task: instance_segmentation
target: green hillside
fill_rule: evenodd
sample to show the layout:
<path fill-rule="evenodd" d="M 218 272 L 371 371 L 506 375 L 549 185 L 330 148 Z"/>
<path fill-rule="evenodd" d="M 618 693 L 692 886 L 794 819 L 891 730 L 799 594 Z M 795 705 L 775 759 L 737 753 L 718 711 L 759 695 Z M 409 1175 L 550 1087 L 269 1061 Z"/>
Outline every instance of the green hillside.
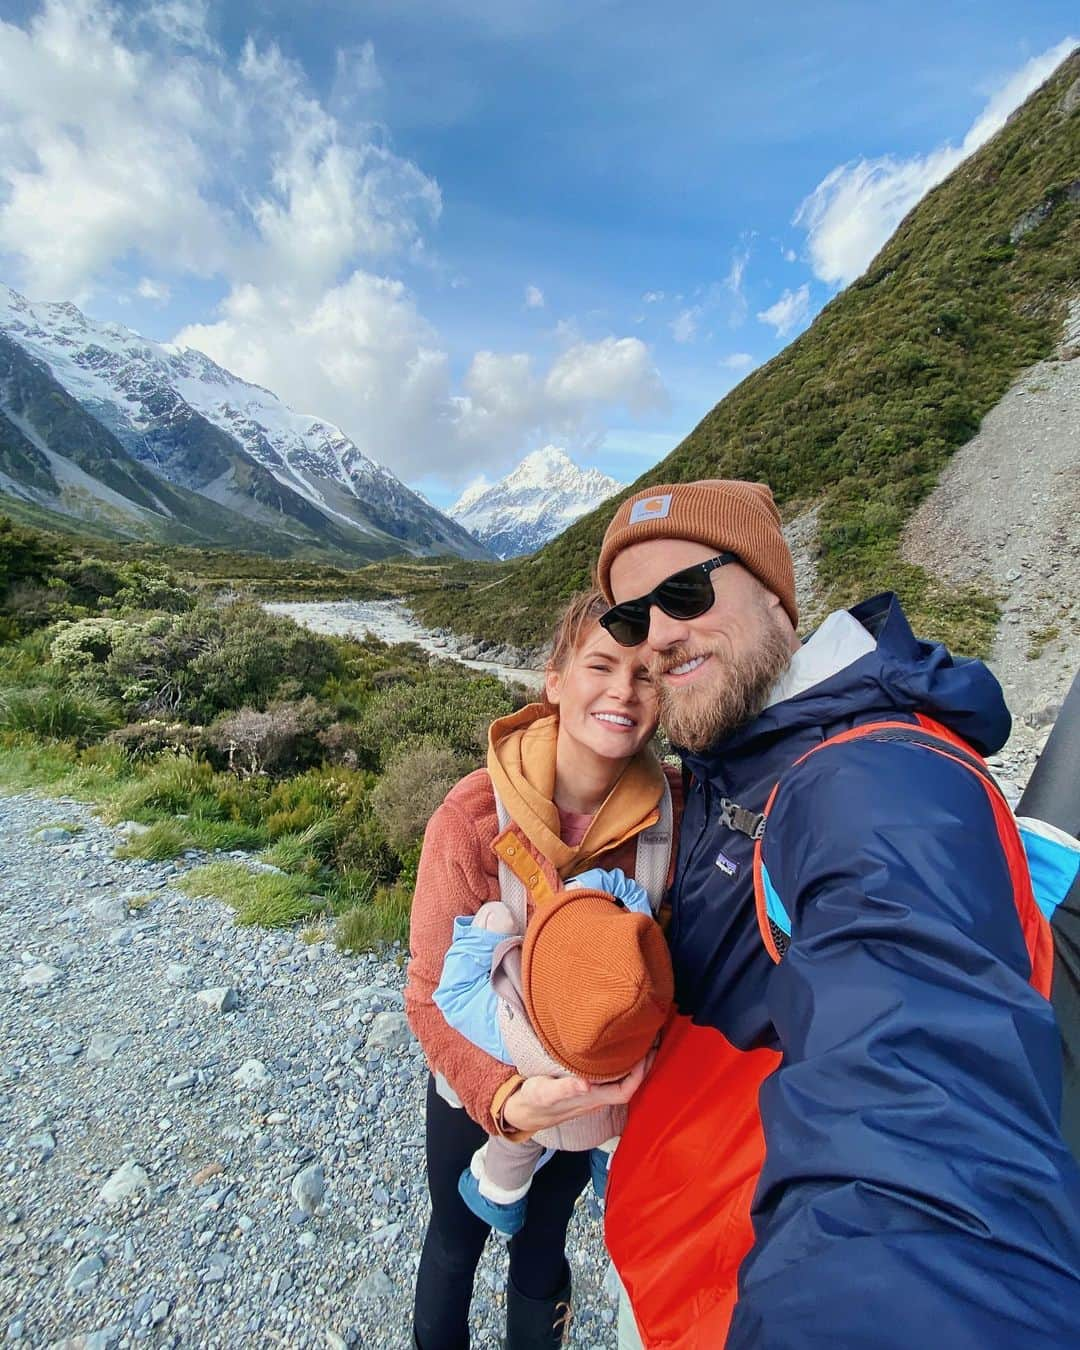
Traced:
<path fill-rule="evenodd" d="M 1077 49 L 990 142 L 917 205 L 860 279 L 829 303 L 806 333 L 726 396 L 668 457 L 627 489 L 704 477 L 736 477 L 768 481 L 787 519 L 813 503 L 821 506 L 819 575 L 830 607 L 888 588 L 899 589 L 918 629 L 968 652 L 986 651 L 997 615 L 993 596 L 945 591 L 920 569 L 901 562 L 897 548 L 903 523 L 935 483 L 949 456 L 970 437 L 1022 368 L 1051 354 L 1059 338 L 1067 297 L 1080 289 L 1080 55 Z M 469 573 L 464 586 L 416 596 L 415 605 L 423 619 L 480 637 L 535 647 L 562 599 L 586 583 L 615 502 L 608 502 L 533 557 Z"/>

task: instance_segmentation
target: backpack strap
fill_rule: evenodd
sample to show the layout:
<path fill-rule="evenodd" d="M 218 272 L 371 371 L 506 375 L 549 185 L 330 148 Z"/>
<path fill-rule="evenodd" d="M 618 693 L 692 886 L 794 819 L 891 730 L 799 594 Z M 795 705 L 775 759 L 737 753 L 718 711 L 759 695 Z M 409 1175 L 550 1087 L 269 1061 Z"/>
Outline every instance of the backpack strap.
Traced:
<path fill-rule="evenodd" d="M 500 853 L 498 867 L 500 898 L 510 911 L 515 927 L 515 934 L 524 935 L 527 921 L 528 897 L 524 884 Z M 492 786 L 500 835 L 512 824 L 511 818 L 493 783 Z"/>
<path fill-rule="evenodd" d="M 663 791 L 658 803 L 659 819 L 638 835 L 634 879 L 646 890 L 654 916 L 659 911 L 667 884 L 673 840 L 673 810 L 670 784 L 664 774 Z"/>
<path fill-rule="evenodd" d="M 889 720 L 867 723 L 838 734 L 813 747 L 791 765 L 792 770 L 823 749 L 859 739 L 913 744 L 948 758 L 977 776 L 986 792 L 1010 874 L 1018 914 L 1032 966 L 1031 985 L 1049 999 L 1053 967 L 1053 943 L 1049 927 L 1036 903 L 1023 845 L 1015 817 L 984 761 L 960 738 L 934 720 L 919 714 L 916 723 Z M 754 890 L 759 929 L 765 946 L 775 963 L 781 960 L 790 942 L 791 925 L 789 916 L 769 877 L 763 861 L 763 843 L 769 817 L 783 778 L 775 783 L 766 804 L 754 850 Z"/>

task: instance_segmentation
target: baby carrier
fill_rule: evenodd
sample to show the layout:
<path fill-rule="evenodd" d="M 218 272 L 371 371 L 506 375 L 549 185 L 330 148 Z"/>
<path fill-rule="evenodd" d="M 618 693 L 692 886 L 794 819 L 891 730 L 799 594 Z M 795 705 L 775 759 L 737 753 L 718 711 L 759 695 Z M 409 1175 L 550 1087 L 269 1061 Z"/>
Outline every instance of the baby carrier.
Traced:
<path fill-rule="evenodd" d="M 519 959 L 528 919 L 529 883 L 537 881 L 535 860 L 504 838 L 513 823 L 497 792 L 494 793 L 500 831 L 494 846 L 499 859 L 500 898 L 513 917 L 516 935 L 499 945 L 492 971 L 492 984 L 500 995 L 498 1017 L 503 1038 L 521 1075 L 565 1075 L 568 1071 L 549 1056 L 529 1023 L 524 1007 L 513 991 L 514 981 L 504 974 L 507 964 Z M 634 878 L 648 894 L 654 916 L 660 908 L 669 872 L 673 832 L 673 812 L 669 785 L 665 776 L 657 822 L 638 833 Z M 611 1107 L 536 1133 L 535 1139 L 547 1148 L 580 1151 L 593 1148 L 619 1135 L 625 1125 L 626 1107 Z M 534 905 L 545 904 L 542 896 L 534 895 Z M 575 997 L 574 990 L 567 990 L 567 997 Z"/>

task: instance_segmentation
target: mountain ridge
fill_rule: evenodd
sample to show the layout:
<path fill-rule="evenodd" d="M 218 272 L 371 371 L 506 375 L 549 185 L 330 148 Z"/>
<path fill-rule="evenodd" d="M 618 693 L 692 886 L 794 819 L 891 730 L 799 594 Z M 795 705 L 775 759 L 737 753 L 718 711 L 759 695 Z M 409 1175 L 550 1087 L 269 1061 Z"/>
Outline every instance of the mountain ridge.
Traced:
<path fill-rule="evenodd" d="M 420 555 L 453 553 L 473 559 L 491 557 L 466 531 L 413 493 L 388 470 L 363 453 L 338 427 L 317 417 L 295 413 L 268 390 L 232 375 L 199 351 L 151 341 L 119 324 L 94 323 L 70 302 L 34 304 L 12 289 L 0 286 L 0 335 L 49 372 L 50 377 L 121 447 L 126 458 L 154 476 L 207 502 L 207 543 L 258 547 L 259 531 L 269 531 L 277 548 L 334 552 L 370 560 L 404 551 Z M 24 448 L 19 458 L 23 481 L 7 476 L 6 489 L 62 514 L 87 515 L 69 495 L 49 493 L 40 462 L 34 469 Z M 158 501 L 159 522 L 148 522 L 135 511 L 129 529 L 137 536 L 150 524 L 164 530 L 172 507 Z M 198 512 L 188 502 L 183 523 L 199 536 Z M 48 409 L 38 403 L 30 414 L 48 424 Z M 123 509 L 112 499 L 113 520 L 119 524 Z M 68 441 L 48 448 L 66 458 Z M 9 447 L 9 468 L 16 464 L 15 448 Z M 113 466 L 120 462 L 114 450 L 108 457 Z M 230 538 L 230 517 L 237 522 Z"/>
<path fill-rule="evenodd" d="M 492 484 L 482 477 L 464 491 L 446 514 L 465 527 L 500 559 L 531 553 L 553 539 L 577 519 L 620 490 L 623 484 L 596 469 L 581 469 L 559 447 L 547 446 L 526 456 L 509 474 Z"/>

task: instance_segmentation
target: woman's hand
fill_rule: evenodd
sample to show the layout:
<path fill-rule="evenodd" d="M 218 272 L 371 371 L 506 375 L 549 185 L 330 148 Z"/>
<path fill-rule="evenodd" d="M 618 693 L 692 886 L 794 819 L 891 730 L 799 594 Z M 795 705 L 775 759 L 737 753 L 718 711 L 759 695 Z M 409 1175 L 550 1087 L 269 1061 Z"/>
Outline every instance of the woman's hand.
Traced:
<path fill-rule="evenodd" d="M 656 1055 L 653 1050 L 621 1080 L 596 1085 L 573 1077 L 534 1076 L 527 1078 L 507 1100 L 502 1109 L 502 1120 L 511 1128 L 532 1134 L 580 1117 L 600 1108 L 626 1104 L 636 1092 Z"/>

